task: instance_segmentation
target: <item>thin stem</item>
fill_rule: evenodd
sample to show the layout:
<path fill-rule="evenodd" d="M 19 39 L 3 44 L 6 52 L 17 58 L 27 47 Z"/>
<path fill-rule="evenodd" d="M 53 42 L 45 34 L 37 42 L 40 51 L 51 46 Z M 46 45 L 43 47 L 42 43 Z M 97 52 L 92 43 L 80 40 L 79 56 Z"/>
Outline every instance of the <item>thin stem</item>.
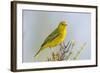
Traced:
<path fill-rule="evenodd" d="M 81 53 L 86 45 L 86 43 L 84 43 L 81 47 L 81 48 L 77 53 L 73 59 L 75 60 L 78 59 Z"/>

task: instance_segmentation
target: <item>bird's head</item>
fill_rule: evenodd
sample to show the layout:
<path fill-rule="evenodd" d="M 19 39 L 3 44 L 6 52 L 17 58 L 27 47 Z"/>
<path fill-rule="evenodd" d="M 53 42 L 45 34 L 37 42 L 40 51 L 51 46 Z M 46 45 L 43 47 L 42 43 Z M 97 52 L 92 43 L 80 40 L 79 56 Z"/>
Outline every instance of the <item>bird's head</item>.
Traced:
<path fill-rule="evenodd" d="M 59 29 L 61 30 L 66 29 L 67 25 L 66 21 L 61 21 L 58 26 L 58 30 Z"/>

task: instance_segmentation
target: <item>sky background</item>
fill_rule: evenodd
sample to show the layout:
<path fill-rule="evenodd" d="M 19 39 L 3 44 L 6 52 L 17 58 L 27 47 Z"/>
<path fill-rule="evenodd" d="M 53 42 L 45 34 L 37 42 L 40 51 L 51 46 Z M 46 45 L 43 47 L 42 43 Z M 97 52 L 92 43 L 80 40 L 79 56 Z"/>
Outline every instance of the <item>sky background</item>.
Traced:
<path fill-rule="evenodd" d="M 59 24 L 59 22 L 64 21 L 66 21 L 68 25 L 67 29 L 65 30 L 68 31 L 65 41 L 66 44 L 69 40 L 75 40 L 76 44 L 75 48 L 79 48 L 82 43 L 86 42 L 86 47 L 83 51 L 82 54 L 81 54 L 79 59 L 81 60 L 90 59 L 91 57 L 91 14 L 89 13 L 84 13 L 80 12 L 82 13 L 72 12 L 62 12 L 46 11 L 41 11 L 27 10 L 23 10 L 23 15 L 22 13 L 23 21 L 23 26 L 22 31 L 23 29 L 22 35 L 22 39 L 23 43 L 22 43 L 23 48 L 22 59 L 23 57 L 23 62 L 29 62 L 42 61 L 46 61 L 47 57 L 52 53 L 52 50 L 48 49 L 47 49 L 43 51 L 39 54 L 39 58 L 34 58 L 35 53 L 36 54 L 44 40 Z M 57 51 L 58 46 L 56 48 L 55 46 L 55 50 L 54 48 L 53 51 Z M 72 34 L 71 32 L 70 30 L 72 30 Z"/>

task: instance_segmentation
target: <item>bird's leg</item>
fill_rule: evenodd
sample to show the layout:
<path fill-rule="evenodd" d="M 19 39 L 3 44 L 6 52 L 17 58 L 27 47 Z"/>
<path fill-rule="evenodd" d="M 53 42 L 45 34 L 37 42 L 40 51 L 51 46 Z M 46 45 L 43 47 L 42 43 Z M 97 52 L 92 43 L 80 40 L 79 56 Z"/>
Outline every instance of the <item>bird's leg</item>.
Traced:
<path fill-rule="evenodd" d="M 66 49 L 66 46 L 64 42 L 62 42 L 63 44 L 64 49 Z"/>
<path fill-rule="evenodd" d="M 60 48 L 61 54 L 63 51 L 63 46 L 61 42 L 60 44 Z"/>
<path fill-rule="evenodd" d="M 64 52 L 64 48 L 62 43 L 59 45 L 61 46 L 60 50 L 62 58 L 63 58 Z"/>

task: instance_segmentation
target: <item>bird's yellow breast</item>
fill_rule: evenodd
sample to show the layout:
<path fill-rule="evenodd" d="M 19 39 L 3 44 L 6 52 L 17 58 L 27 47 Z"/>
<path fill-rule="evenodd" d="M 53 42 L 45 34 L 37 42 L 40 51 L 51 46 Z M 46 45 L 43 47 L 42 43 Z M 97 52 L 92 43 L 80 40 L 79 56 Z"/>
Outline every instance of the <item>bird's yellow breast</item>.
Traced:
<path fill-rule="evenodd" d="M 48 48 L 49 47 L 50 48 L 54 47 L 58 45 L 63 42 L 66 36 L 66 29 L 62 31 L 59 35 L 60 36 L 58 36 L 53 40 L 50 42 L 44 45 L 46 46 L 43 47 Z"/>

